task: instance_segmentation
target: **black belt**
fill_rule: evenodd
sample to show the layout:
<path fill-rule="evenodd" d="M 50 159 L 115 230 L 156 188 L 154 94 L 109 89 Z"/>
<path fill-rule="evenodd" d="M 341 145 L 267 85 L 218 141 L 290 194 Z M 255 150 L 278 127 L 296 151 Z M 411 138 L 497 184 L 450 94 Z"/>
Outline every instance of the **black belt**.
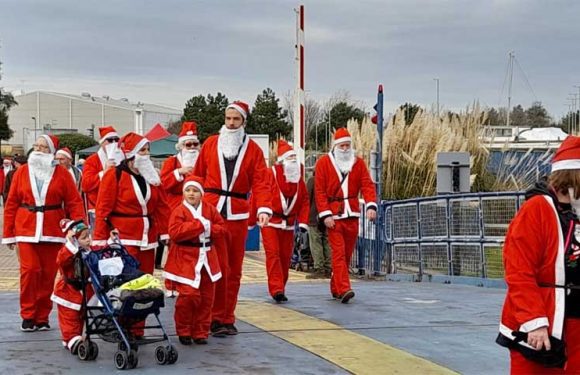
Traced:
<path fill-rule="evenodd" d="M 358 198 L 358 196 L 351 196 L 343 197 L 339 197 L 333 196 L 335 197 L 328 197 L 328 201 L 331 202 L 338 202 L 355 198 Z"/>
<path fill-rule="evenodd" d="M 176 242 L 176 244 L 181 246 L 196 247 L 210 247 L 211 245 L 211 241 L 204 242 L 184 241 L 179 241 L 181 242 Z"/>
<path fill-rule="evenodd" d="M 149 219 L 149 215 L 130 214 L 120 213 L 116 212 L 112 212 L 108 215 L 114 217 L 115 217 L 142 218 L 144 217 Z"/>
<path fill-rule="evenodd" d="M 204 191 L 207 192 L 214 193 L 219 195 L 232 197 L 247 200 L 248 198 L 248 193 L 241 193 L 229 191 L 224 190 L 215 188 L 205 188 Z"/>
<path fill-rule="evenodd" d="M 37 206 L 25 204 L 24 203 L 20 205 L 20 206 L 34 213 L 39 212 L 46 212 L 46 211 L 62 209 L 62 205 L 51 205 Z"/>
<path fill-rule="evenodd" d="M 289 215 L 285 215 L 281 213 L 277 212 L 273 212 L 272 216 L 274 217 L 278 217 L 283 219 L 284 220 L 288 221 L 289 218 L 293 218 L 297 215 L 293 214 Z"/>
<path fill-rule="evenodd" d="M 580 290 L 580 285 L 575 284 L 571 284 L 561 285 L 545 283 L 540 283 L 539 286 L 543 288 L 558 288 L 570 290 Z"/>

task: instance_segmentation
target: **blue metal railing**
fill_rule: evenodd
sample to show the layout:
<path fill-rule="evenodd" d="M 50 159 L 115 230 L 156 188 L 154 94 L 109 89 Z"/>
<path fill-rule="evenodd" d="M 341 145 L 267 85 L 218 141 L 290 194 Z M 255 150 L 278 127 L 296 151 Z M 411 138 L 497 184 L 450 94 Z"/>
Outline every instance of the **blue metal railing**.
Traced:
<path fill-rule="evenodd" d="M 486 193 L 453 194 L 396 201 L 382 201 L 379 211 L 379 219 L 376 224 L 368 221 L 361 215 L 359 237 L 351 265 L 359 274 L 382 275 L 404 275 L 408 278 L 418 281 L 428 278 L 442 278 L 503 279 L 503 271 L 501 250 L 508 225 L 518 210 L 524 198 L 523 192 L 496 192 Z"/>

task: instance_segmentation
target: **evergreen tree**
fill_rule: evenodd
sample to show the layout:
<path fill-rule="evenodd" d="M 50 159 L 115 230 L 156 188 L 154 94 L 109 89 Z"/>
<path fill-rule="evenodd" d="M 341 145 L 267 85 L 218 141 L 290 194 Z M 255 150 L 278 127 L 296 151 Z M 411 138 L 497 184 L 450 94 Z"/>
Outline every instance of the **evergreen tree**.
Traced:
<path fill-rule="evenodd" d="M 287 111 L 282 109 L 279 104 L 279 100 L 272 89 L 266 88 L 261 94 L 257 96 L 254 106 L 248 119 L 246 130 L 251 134 L 268 134 L 271 141 L 278 139 L 280 137 L 288 138 L 292 132 L 292 128 L 286 120 L 288 115 Z"/>
<path fill-rule="evenodd" d="M 195 121 L 198 126 L 198 132 L 201 142 L 211 135 L 216 134 L 224 123 L 225 110 L 229 102 L 226 96 L 218 92 L 215 96 L 208 94 L 207 97 L 200 95 L 192 97 L 186 104 L 184 110 L 183 121 Z M 179 129 L 176 130 L 174 126 L 171 131 L 178 132 Z"/>

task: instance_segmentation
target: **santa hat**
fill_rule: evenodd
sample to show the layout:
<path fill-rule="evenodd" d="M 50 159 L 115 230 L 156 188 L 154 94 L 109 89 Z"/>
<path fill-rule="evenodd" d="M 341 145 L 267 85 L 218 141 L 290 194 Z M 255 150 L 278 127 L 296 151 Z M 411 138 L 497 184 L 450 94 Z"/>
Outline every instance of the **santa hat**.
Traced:
<path fill-rule="evenodd" d="M 189 175 L 184 182 L 182 190 L 185 191 L 187 187 L 192 186 L 196 187 L 202 194 L 203 195 L 204 194 L 203 183 L 202 179 L 200 177 L 193 175 Z"/>
<path fill-rule="evenodd" d="M 278 139 L 277 156 L 277 161 L 280 162 L 287 158 L 291 156 L 296 156 L 296 153 L 290 144 L 286 141 L 282 139 Z"/>
<path fill-rule="evenodd" d="M 56 155 L 60 155 L 59 154 L 63 155 L 68 158 L 72 160 L 73 158 L 73 157 L 72 153 L 70 149 L 66 147 L 64 147 L 60 149 L 56 152 Z"/>
<path fill-rule="evenodd" d="M 57 137 L 51 134 L 42 134 L 44 135 L 40 135 L 40 137 L 45 139 L 52 154 L 56 154 L 55 153 L 59 146 L 59 141 Z"/>
<path fill-rule="evenodd" d="M 7 162 L 12 162 L 12 159 L 9 157 L 5 157 L 4 159 L 3 157 L 3 162 L 9 161 Z"/>
<path fill-rule="evenodd" d="M 84 223 L 82 220 L 75 221 L 68 219 L 65 218 L 60 221 L 60 227 L 63 233 L 67 233 L 70 229 L 74 231 L 74 235 L 77 236 L 84 230 L 88 229 L 88 228 Z"/>
<path fill-rule="evenodd" d="M 570 135 L 564 140 L 556 152 L 552 160 L 552 172 L 560 170 L 580 169 L 580 137 Z"/>
<path fill-rule="evenodd" d="M 148 139 L 138 134 L 133 132 L 129 132 L 120 139 L 120 144 L 119 146 L 124 153 L 126 159 L 133 158 L 145 145 L 149 143 Z"/>
<path fill-rule="evenodd" d="M 178 143 L 182 144 L 189 140 L 193 140 L 198 141 L 197 130 L 197 124 L 193 121 L 189 122 L 183 122 L 180 134 L 179 133 Z"/>
<path fill-rule="evenodd" d="M 240 113 L 244 119 L 244 123 L 245 122 L 249 113 L 249 106 L 247 103 L 240 101 L 234 101 L 234 102 L 230 104 L 226 107 L 226 111 L 228 109 L 234 109 Z"/>
<path fill-rule="evenodd" d="M 351 142 L 352 140 L 351 136 L 349 132 L 346 128 L 342 127 L 342 128 L 337 129 L 334 134 L 334 137 L 333 146 L 335 146 L 338 144 L 346 142 Z"/>
<path fill-rule="evenodd" d="M 109 125 L 110 126 L 100 127 L 99 130 L 100 138 L 99 143 L 101 144 L 106 140 L 110 138 L 114 138 L 116 137 L 118 138 L 119 136 L 114 127 Z"/>

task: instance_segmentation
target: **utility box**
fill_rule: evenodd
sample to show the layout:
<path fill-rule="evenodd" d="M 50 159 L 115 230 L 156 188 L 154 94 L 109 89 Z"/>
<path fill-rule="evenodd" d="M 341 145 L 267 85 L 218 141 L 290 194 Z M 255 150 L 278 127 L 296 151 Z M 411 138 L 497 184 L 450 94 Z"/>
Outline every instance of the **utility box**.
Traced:
<path fill-rule="evenodd" d="M 441 152 L 437 154 L 437 194 L 460 193 L 466 193 L 470 192 L 470 154 L 467 152 Z"/>

